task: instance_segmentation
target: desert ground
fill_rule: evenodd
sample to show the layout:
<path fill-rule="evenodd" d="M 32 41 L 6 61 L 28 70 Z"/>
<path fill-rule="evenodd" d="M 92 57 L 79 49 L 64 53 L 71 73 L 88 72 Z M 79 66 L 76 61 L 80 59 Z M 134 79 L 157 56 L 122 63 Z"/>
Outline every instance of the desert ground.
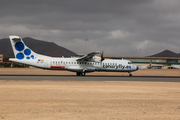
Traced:
<path fill-rule="evenodd" d="M 180 120 L 180 82 L 115 82 L 113 81 L 109 82 L 87 81 L 24 81 L 0 80 L 0 119 L 5 120 L 42 120 L 96 120 L 140 120 Z M 73 75 L 76 73 L 61 71 L 53 71 L 30 68 L 26 69 L 22 68 L 18 69 L 14 68 L 0 68 L 0 74 L 36 74 L 43 75 L 50 74 L 59 75 L 64 74 L 69 75 Z M 138 76 L 138 75 L 153 76 L 179 76 L 180 70 L 149 70 L 141 71 L 134 72 L 133 75 Z M 93 73 L 89 73 L 88 75 L 129 75 L 126 73 L 120 73 L 97 72 Z"/>

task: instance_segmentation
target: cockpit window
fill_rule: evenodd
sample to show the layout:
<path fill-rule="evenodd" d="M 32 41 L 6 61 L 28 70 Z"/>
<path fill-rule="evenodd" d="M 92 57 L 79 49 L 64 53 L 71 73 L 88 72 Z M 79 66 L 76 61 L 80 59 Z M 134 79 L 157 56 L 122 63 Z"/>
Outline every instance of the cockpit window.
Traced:
<path fill-rule="evenodd" d="M 128 64 L 133 64 L 130 62 L 128 62 Z"/>

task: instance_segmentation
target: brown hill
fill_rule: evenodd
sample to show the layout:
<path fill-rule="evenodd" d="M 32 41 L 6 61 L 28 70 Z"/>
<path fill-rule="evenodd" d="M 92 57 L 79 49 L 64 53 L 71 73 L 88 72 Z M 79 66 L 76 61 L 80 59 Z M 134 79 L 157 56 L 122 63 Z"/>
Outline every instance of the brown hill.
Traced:
<path fill-rule="evenodd" d="M 27 38 L 23 38 L 23 40 L 26 45 L 27 46 L 35 52 L 41 54 L 54 57 L 58 57 L 65 56 L 65 57 L 74 56 L 77 54 L 63 47 L 59 46 L 56 44 L 52 42 L 48 42 L 34 39 L 33 38 L 25 37 Z M 5 39 L 0 39 L 0 54 L 3 54 L 4 59 L 6 57 L 14 57 L 14 56 L 10 42 L 9 38 L 3 38 Z"/>
<path fill-rule="evenodd" d="M 178 54 L 169 50 L 165 50 L 161 52 L 154 55 L 148 56 L 151 57 L 180 57 L 180 54 Z"/>

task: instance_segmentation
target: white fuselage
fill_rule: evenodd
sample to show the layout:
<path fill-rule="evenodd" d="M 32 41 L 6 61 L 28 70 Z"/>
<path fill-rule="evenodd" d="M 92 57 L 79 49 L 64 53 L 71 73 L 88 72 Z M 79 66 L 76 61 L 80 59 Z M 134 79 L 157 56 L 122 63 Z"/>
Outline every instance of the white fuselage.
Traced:
<path fill-rule="evenodd" d="M 81 61 L 77 61 L 78 58 L 56 58 L 50 57 L 48 58 L 41 58 L 43 59 L 37 58 L 38 59 L 29 60 L 25 59 L 21 60 L 15 58 L 11 58 L 10 61 L 16 62 L 33 66 L 44 69 L 61 70 L 66 70 L 76 72 L 82 72 L 82 71 L 86 72 L 103 71 L 121 72 L 132 72 L 138 70 L 138 67 L 135 65 L 131 64 L 131 62 L 127 60 L 121 60 L 105 59 L 104 61 L 100 62 Z"/>

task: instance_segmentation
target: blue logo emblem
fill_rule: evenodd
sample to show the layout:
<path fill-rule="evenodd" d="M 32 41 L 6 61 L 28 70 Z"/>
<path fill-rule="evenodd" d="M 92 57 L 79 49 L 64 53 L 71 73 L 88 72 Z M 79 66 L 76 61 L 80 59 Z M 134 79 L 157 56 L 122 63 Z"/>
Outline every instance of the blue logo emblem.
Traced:
<path fill-rule="evenodd" d="M 25 58 L 29 60 L 30 58 L 31 57 L 27 57 Z"/>
<path fill-rule="evenodd" d="M 20 59 L 24 59 L 24 54 L 22 53 L 18 53 L 16 56 L 16 58 L 22 60 Z"/>
<path fill-rule="evenodd" d="M 30 55 L 31 54 L 31 50 L 27 48 L 27 49 L 24 50 L 24 54 L 26 55 Z"/>
<path fill-rule="evenodd" d="M 31 55 L 31 58 L 34 59 L 34 55 Z"/>
<path fill-rule="evenodd" d="M 21 60 L 25 58 L 25 55 L 26 55 L 26 58 L 28 61 L 29 59 L 35 59 L 34 55 L 31 55 L 31 50 L 28 48 L 25 49 L 25 46 L 23 42 L 18 42 L 15 44 L 15 49 L 20 52 L 16 54 L 16 57 L 17 59 Z M 24 54 L 19 51 L 23 51 L 24 50 Z M 25 50 L 24 49 L 25 49 Z"/>
<path fill-rule="evenodd" d="M 25 47 L 23 43 L 21 42 L 17 42 L 15 45 L 15 49 L 18 51 L 22 51 L 24 48 Z"/>

